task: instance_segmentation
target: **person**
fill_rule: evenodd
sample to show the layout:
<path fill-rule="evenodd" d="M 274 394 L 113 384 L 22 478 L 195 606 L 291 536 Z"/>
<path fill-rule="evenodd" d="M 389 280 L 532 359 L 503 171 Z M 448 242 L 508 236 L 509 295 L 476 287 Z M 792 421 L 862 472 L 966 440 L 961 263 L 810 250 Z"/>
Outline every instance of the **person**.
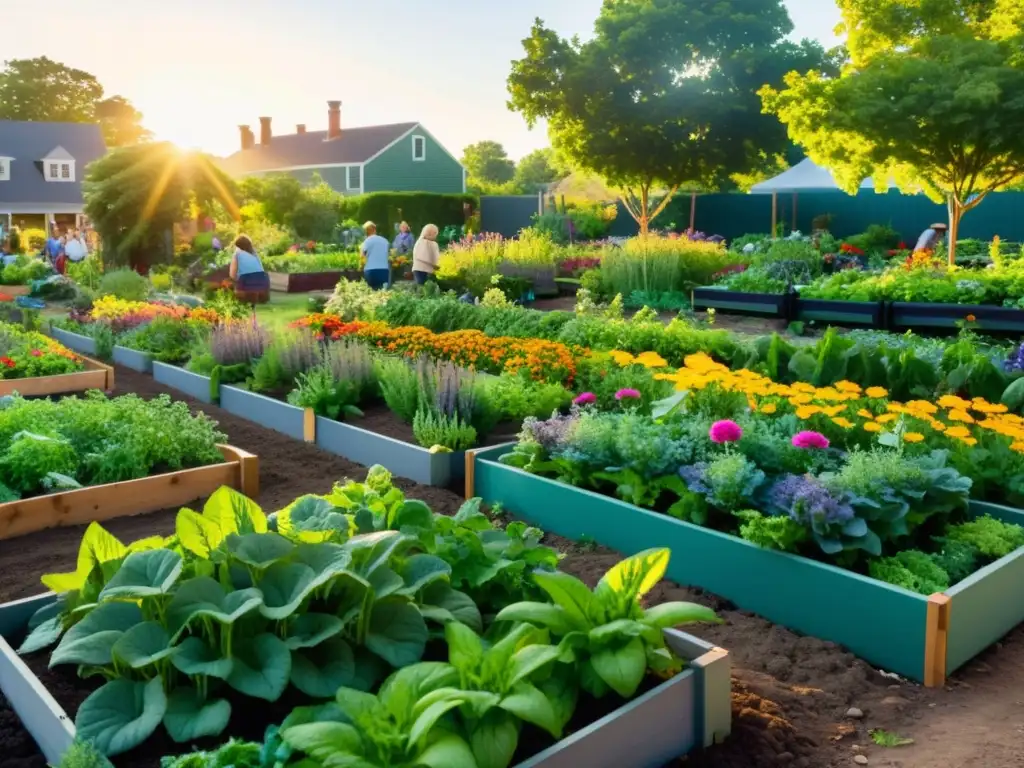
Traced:
<path fill-rule="evenodd" d="M 56 268 L 58 259 L 63 255 L 64 247 L 64 243 L 56 226 L 52 226 L 50 236 L 44 244 L 42 253 L 41 255 L 48 259 L 51 264 Z"/>
<path fill-rule="evenodd" d="M 67 260 L 73 263 L 78 263 L 84 260 L 88 254 L 88 249 L 86 243 L 79 230 L 76 228 L 69 233 L 64 246 L 64 249 Z"/>
<path fill-rule="evenodd" d="M 256 253 L 250 238 L 245 235 L 240 235 L 234 242 L 235 249 L 229 268 L 229 277 L 235 281 L 235 294 L 241 300 L 250 303 L 258 303 L 266 301 L 269 296 L 270 284 L 269 277 Z"/>
<path fill-rule="evenodd" d="M 396 256 L 404 256 L 410 254 L 414 248 L 414 239 L 409 224 L 403 220 L 399 227 L 399 232 L 393 241 L 392 248 Z"/>
<path fill-rule="evenodd" d="M 915 247 L 915 252 L 920 251 L 934 251 L 944 236 L 948 228 L 946 224 L 942 223 L 936 223 L 924 231 L 919 238 Z"/>
<path fill-rule="evenodd" d="M 434 273 L 437 268 L 440 256 L 439 247 L 436 241 L 439 231 L 437 225 L 427 224 L 422 230 L 420 238 L 416 243 L 413 252 L 413 276 L 417 285 L 422 285 L 433 279 Z"/>
<path fill-rule="evenodd" d="M 380 290 L 388 286 L 390 282 L 389 249 L 390 244 L 385 238 L 377 234 L 376 225 L 368 220 L 363 227 L 366 237 L 361 247 L 361 253 L 365 258 L 364 277 L 368 285 L 374 290 Z"/>

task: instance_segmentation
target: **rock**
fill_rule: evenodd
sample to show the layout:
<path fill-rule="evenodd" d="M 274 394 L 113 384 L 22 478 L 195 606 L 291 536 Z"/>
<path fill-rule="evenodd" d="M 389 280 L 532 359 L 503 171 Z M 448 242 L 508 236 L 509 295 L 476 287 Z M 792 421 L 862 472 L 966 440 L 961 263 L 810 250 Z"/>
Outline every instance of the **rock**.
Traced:
<path fill-rule="evenodd" d="M 900 707 L 908 703 L 906 699 L 898 696 L 889 696 L 881 700 L 881 705 L 886 706 Z"/>
<path fill-rule="evenodd" d="M 782 752 L 776 756 L 776 763 L 780 765 L 788 765 L 792 763 L 795 758 L 793 754 L 789 752 Z"/>
<path fill-rule="evenodd" d="M 893 684 L 895 685 L 889 685 L 888 688 L 890 690 L 901 690 L 901 686 L 897 684 Z"/>
<path fill-rule="evenodd" d="M 862 748 L 859 744 L 853 744 L 851 748 L 853 752 L 860 752 Z"/>
<path fill-rule="evenodd" d="M 865 716 L 863 712 L 860 708 L 852 707 L 847 710 L 845 717 L 852 719 L 861 719 Z"/>
<path fill-rule="evenodd" d="M 867 757 L 863 755 L 856 755 L 854 758 L 854 762 L 859 765 L 867 765 L 869 761 Z"/>

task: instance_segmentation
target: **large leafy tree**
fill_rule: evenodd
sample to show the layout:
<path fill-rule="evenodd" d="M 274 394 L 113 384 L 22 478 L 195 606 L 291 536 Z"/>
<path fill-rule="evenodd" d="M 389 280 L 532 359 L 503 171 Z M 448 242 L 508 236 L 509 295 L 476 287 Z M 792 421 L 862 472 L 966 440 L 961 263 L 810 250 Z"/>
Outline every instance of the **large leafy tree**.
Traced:
<path fill-rule="evenodd" d="M 151 265 L 170 258 L 170 234 L 175 223 L 183 220 L 191 207 L 205 208 L 217 200 L 237 216 L 234 184 L 216 165 L 211 158 L 203 154 L 182 152 L 169 143 L 147 143 L 116 149 L 88 166 L 84 186 L 85 208 L 103 242 L 104 261 L 112 265 L 127 265 L 144 272 Z"/>
<path fill-rule="evenodd" d="M 844 26 L 848 33 L 851 61 L 838 78 L 789 74 L 784 89 L 765 88 L 762 94 L 766 111 L 777 114 L 814 161 L 831 169 L 840 185 L 853 195 L 864 177 L 872 176 L 880 190 L 892 179 L 904 192 L 922 191 L 948 206 L 950 233 L 949 260 L 954 263 L 960 218 L 983 201 L 987 194 L 1020 183 L 1024 176 L 1024 71 L 1020 64 L 1020 27 L 1011 35 L 1005 17 L 994 18 L 995 9 L 1011 12 L 1007 0 L 882 0 L 842 0 Z"/>
<path fill-rule="evenodd" d="M 81 122 L 99 122 L 103 128 L 105 140 L 109 146 L 120 146 L 146 140 L 151 134 L 141 126 L 142 115 L 123 97 L 115 96 L 105 99 L 103 87 L 92 74 L 69 67 L 45 57 L 7 61 L 0 73 L 0 119 L 23 121 Z"/>
<path fill-rule="evenodd" d="M 475 182 L 494 185 L 505 184 L 513 179 L 515 171 L 515 163 L 507 157 L 507 153 L 502 144 L 492 140 L 485 140 L 470 145 L 465 148 L 463 153 L 462 164 L 466 168 L 469 179 Z"/>
<path fill-rule="evenodd" d="M 789 70 L 830 71 L 835 65 L 818 43 L 786 41 L 793 27 L 781 0 L 719 0 L 712 4 L 688 0 L 605 0 L 589 41 L 566 40 L 537 20 L 524 44 L 525 57 L 514 63 L 508 82 L 510 108 L 523 114 L 530 125 L 547 118 L 553 146 L 577 167 L 594 172 L 620 191 L 623 201 L 643 233 L 681 185 L 720 188 L 734 174 L 750 172 L 788 147 L 785 130 L 773 116 L 763 115 L 756 91 L 767 82 L 779 84 Z"/>
<path fill-rule="evenodd" d="M 541 187 L 564 178 L 569 175 L 569 170 L 559 167 L 554 151 L 548 147 L 531 152 L 519 160 L 515 168 L 514 181 L 517 187 L 525 193 L 535 192 Z"/>

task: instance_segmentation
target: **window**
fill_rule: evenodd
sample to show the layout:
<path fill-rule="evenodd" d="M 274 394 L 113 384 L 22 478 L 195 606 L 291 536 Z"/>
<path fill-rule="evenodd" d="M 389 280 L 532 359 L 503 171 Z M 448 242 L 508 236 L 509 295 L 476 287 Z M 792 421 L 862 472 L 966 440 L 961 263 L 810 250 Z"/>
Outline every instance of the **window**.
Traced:
<path fill-rule="evenodd" d="M 361 174 L 361 166 L 349 166 L 347 169 L 347 189 L 352 190 L 360 190 L 362 185 Z"/>
<path fill-rule="evenodd" d="M 61 165 L 61 178 L 67 180 L 71 178 L 70 169 L 70 164 L 65 163 Z"/>
<path fill-rule="evenodd" d="M 49 163 L 49 179 L 58 179 L 58 167 L 59 167 L 57 163 Z"/>
<path fill-rule="evenodd" d="M 0 181 L 5 181 L 10 179 L 10 166 L 11 158 L 0 158 Z"/>
<path fill-rule="evenodd" d="M 48 182 L 75 182 L 75 163 L 71 160 L 59 160 L 55 161 L 51 160 L 44 160 L 45 177 Z"/>
<path fill-rule="evenodd" d="M 412 136 L 412 143 L 413 161 L 417 162 L 421 162 L 425 160 L 426 144 L 425 136 Z"/>

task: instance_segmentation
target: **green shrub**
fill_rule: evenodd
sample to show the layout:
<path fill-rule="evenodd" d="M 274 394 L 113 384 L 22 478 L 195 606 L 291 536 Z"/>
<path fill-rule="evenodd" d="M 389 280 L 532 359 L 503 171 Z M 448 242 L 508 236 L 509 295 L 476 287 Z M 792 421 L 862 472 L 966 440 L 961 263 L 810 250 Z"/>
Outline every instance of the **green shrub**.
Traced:
<path fill-rule="evenodd" d="M 409 223 L 413 232 L 418 232 L 425 224 L 432 223 L 442 229 L 449 225 L 462 225 L 465 218 L 464 204 L 468 203 L 473 211 L 479 207 L 479 197 L 467 194 L 439 194 L 419 192 L 377 192 L 345 198 L 341 206 L 341 218 L 356 220 L 360 225 L 369 220 L 377 225 L 379 233 L 389 238 L 399 223 L 405 221 Z"/>
<path fill-rule="evenodd" d="M 1024 528 L 1018 525 L 1005 523 L 988 515 L 948 528 L 947 537 L 950 541 L 961 542 L 970 545 L 985 557 L 993 559 L 1004 557 L 1024 545 Z"/>
<path fill-rule="evenodd" d="M 870 577 L 922 594 L 928 595 L 948 589 L 950 585 L 950 576 L 927 554 L 917 550 L 906 550 L 893 557 L 880 558 L 869 563 Z"/>
<path fill-rule="evenodd" d="M 146 278 L 129 268 L 125 267 L 112 270 L 104 274 L 99 283 L 98 292 L 100 296 L 112 295 L 120 299 L 134 301 L 143 301 L 148 297 L 150 290 L 150 285 Z"/>

